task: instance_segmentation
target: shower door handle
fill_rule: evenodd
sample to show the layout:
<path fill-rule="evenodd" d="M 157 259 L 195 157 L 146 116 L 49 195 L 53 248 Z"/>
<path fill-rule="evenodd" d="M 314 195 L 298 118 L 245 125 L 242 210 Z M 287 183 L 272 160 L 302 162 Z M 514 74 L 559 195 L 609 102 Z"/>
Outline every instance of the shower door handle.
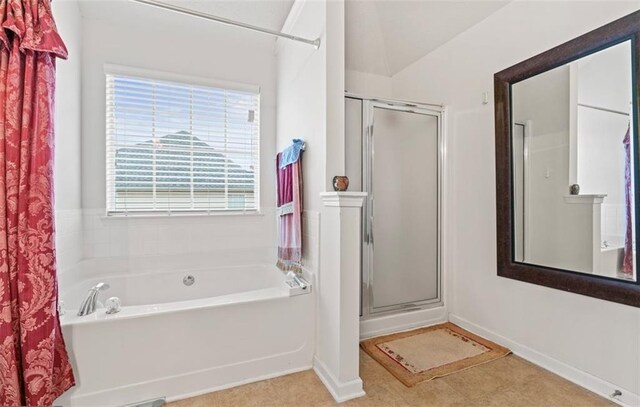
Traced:
<path fill-rule="evenodd" d="M 365 244 L 369 244 L 369 225 L 368 216 L 365 215 L 363 218 L 364 225 L 363 230 L 363 234 L 364 238 L 363 239 Z"/>
<path fill-rule="evenodd" d="M 368 214 L 365 214 L 364 218 L 363 216 L 364 222 L 364 241 L 366 244 L 370 244 L 371 239 L 370 226 L 370 218 Z"/>
<path fill-rule="evenodd" d="M 373 245 L 374 241 L 373 230 L 373 200 L 371 197 L 367 210 L 367 237 L 366 242 L 371 245 Z"/>

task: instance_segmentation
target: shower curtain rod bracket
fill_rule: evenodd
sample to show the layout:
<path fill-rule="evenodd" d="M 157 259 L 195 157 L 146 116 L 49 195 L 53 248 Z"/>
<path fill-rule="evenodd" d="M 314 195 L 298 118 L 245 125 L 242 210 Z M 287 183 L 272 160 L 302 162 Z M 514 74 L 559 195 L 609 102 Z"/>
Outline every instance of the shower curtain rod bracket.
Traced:
<path fill-rule="evenodd" d="M 277 31 L 240 22 L 202 12 L 162 2 L 154 0 L 131 0 L 131 1 L 175 12 L 186 15 L 220 23 L 238 27 L 271 35 L 312 45 L 316 50 L 319 49 L 321 42 L 320 37 L 312 40 Z"/>

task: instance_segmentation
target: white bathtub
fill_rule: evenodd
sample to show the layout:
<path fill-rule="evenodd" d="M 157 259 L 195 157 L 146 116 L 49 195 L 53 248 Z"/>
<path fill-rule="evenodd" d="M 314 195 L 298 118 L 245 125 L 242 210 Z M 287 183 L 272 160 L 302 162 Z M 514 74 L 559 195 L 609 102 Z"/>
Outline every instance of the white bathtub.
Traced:
<path fill-rule="evenodd" d="M 55 402 L 67 406 L 116 406 L 164 396 L 171 401 L 249 382 L 311 368 L 313 353 L 314 323 L 314 293 L 290 297 L 284 282 L 284 275 L 273 266 L 254 265 L 246 266 L 187 270 L 170 272 L 110 275 L 93 275 L 62 293 L 67 313 L 60 319 L 76 375 L 77 386 Z M 93 314 L 81 318 L 76 315 L 77 309 L 89 288 L 99 282 L 106 282 L 111 287 L 99 294 L 102 301 L 112 296 L 118 296 L 123 306 L 119 314 L 107 315 L 102 307 Z M 196 277 L 193 285 L 185 286 L 182 279 L 188 274 Z"/>

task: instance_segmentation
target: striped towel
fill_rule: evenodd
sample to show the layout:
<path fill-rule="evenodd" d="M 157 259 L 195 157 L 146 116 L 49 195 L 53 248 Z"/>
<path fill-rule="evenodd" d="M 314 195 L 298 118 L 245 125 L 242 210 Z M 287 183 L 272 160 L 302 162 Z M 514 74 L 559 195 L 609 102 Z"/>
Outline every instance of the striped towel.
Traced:
<path fill-rule="evenodd" d="M 297 160 L 287 165 L 283 168 L 280 168 L 280 163 L 283 157 L 282 153 L 278 153 L 276 160 L 277 182 L 277 201 L 279 218 L 278 239 L 278 255 L 277 266 L 284 271 L 292 270 L 299 273 L 302 269 L 301 267 L 302 253 L 302 222 L 301 218 L 302 210 L 302 176 L 301 155 L 297 156 Z"/>

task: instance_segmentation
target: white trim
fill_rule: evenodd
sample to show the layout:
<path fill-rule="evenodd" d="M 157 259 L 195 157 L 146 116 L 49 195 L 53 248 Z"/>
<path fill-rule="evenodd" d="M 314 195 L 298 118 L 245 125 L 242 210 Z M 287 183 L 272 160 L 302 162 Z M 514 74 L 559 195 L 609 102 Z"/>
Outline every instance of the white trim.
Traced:
<path fill-rule="evenodd" d="M 605 194 L 581 194 L 577 195 L 565 195 L 564 198 L 565 203 L 572 204 L 599 204 L 603 203 L 604 198 L 608 195 Z"/>
<path fill-rule="evenodd" d="M 611 383 L 569 365 L 559 360 L 553 358 L 487 329 L 481 327 L 463 318 L 453 314 L 449 314 L 449 321 L 465 329 L 495 342 L 510 349 L 514 354 L 523 358 L 572 382 L 601 396 L 606 399 L 622 406 L 640 406 L 640 396 Z M 611 395 L 618 388 L 623 394 L 618 398 L 612 398 Z"/>
<path fill-rule="evenodd" d="M 127 385 L 94 392 L 75 395 L 73 389 L 58 399 L 54 404 L 63 404 L 70 407 L 113 405 L 122 405 L 146 398 L 166 396 L 167 403 L 193 397 L 238 386 L 308 370 L 312 368 L 308 363 L 301 363 L 306 357 L 306 345 L 297 350 L 251 360 L 239 363 L 195 371 Z"/>
<path fill-rule="evenodd" d="M 340 403 L 366 395 L 363 389 L 363 382 L 358 376 L 358 378 L 345 383 L 340 383 L 330 372 L 324 363 L 316 357 L 314 357 L 313 369 L 319 378 L 333 397 L 336 402 Z"/>
<path fill-rule="evenodd" d="M 123 219 L 147 219 L 160 218 L 164 219 L 168 218 L 211 217 L 232 217 L 234 216 L 245 217 L 264 216 L 264 208 L 258 210 L 236 211 L 238 210 L 198 211 L 158 211 L 154 212 L 150 211 L 143 211 L 137 212 L 133 211 L 125 212 L 106 212 L 100 216 L 100 220 Z"/>
<path fill-rule="evenodd" d="M 362 207 L 364 200 L 368 194 L 365 192 L 321 192 L 320 196 L 323 202 L 324 206 L 337 207 Z"/>
<path fill-rule="evenodd" d="M 221 88 L 224 89 L 259 94 L 261 90 L 259 85 L 234 82 L 175 73 L 171 72 L 155 70 L 106 63 L 104 66 L 104 75 L 119 75 L 130 76 L 143 79 L 151 79 L 160 81 L 175 82 L 191 85 Z"/>
<path fill-rule="evenodd" d="M 402 313 L 395 312 L 394 314 L 362 320 L 360 323 L 360 338 L 361 340 L 378 336 L 420 328 L 446 322 L 448 321 L 446 307 L 441 305 L 436 308 L 425 309 Z"/>

